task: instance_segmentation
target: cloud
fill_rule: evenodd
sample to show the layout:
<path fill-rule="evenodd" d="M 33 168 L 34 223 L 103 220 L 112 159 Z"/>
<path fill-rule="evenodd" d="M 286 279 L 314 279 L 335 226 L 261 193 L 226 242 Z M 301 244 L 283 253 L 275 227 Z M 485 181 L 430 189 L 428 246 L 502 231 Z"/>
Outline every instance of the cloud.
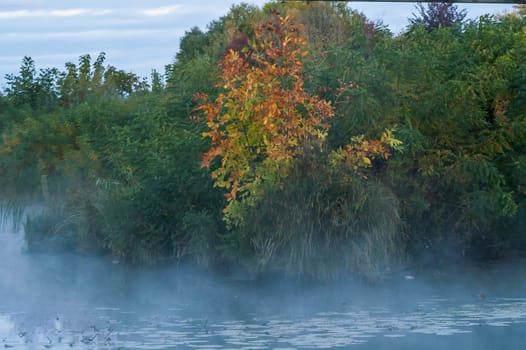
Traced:
<path fill-rule="evenodd" d="M 159 37 L 178 37 L 184 35 L 185 30 L 181 28 L 179 29 L 174 29 L 169 28 L 165 29 L 128 29 L 120 30 L 108 29 L 81 31 L 67 31 L 45 32 L 7 32 L 0 36 L 0 43 L 4 42 L 19 42 L 23 41 L 28 42 L 32 42 L 44 40 L 67 39 L 96 41 L 94 40 L 129 39 L 145 39 Z"/>
<path fill-rule="evenodd" d="M 0 0 L 0 6 L 10 6 L 17 5 L 15 6 L 28 5 L 33 5 L 42 3 L 42 0 Z"/>
<path fill-rule="evenodd" d="M 42 10 L 26 10 L 4 11 L 0 11 L 0 19 L 16 19 L 27 18 L 50 17 L 67 17 L 90 16 L 99 16 L 108 15 L 112 13 L 113 11 L 109 9 L 96 9 L 76 8 L 71 9 Z"/>
<path fill-rule="evenodd" d="M 111 14 L 114 11 L 107 9 L 64 9 L 62 10 L 55 10 L 49 11 L 50 15 L 53 16 L 63 17 L 84 16 L 102 16 Z"/>
<path fill-rule="evenodd" d="M 160 7 L 145 9 L 141 11 L 140 12 L 145 15 L 154 17 L 170 15 L 172 14 L 179 13 L 183 12 L 185 6 L 181 5 L 174 5 L 172 6 Z"/>

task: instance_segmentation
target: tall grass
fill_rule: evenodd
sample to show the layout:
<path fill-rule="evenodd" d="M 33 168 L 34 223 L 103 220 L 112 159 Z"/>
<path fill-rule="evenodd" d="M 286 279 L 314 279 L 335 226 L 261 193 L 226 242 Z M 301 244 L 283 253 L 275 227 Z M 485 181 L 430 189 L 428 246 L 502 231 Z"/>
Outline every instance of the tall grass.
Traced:
<path fill-rule="evenodd" d="M 25 237 L 29 251 L 36 252 L 44 251 L 63 252 L 87 252 L 92 253 L 100 252 L 103 248 L 98 210 L 97 205 L 100 195 L 95 185 L 78 177 L 66 176 L 41 176 L 41 188 L 42 192 L 38 199 L 38 206 L 26 214 L 23 223 Z"/>
<path fill-rule="evenodd" d="M 9 229 L 15 232 L 19 232 L 21 227 L 24 215 L 25 207 L 20 200 L 10 198 L 0 199 L 0 229 L 4 230 L 8 228 Z"/>
<path fill-rule="evenodd" d="M 245 256 L 258 271 L 280 270 L 298 278 L 320 280 L 332 280 L 353 275 L 375 280 L 382 278 L 397 259 L 401 258 L 403 242 L 400 229 L 399 204 L 395 196 L 387 187 L 376 181 L 367 181 L 362 178 L 331 167 L 318 165 L 317 171 L 306 171 L 300 166 L 288 180 L 282 189 L 268 189 L 264 197 L 259 200 L 255 206 L 247 209 L 246 219 L 240 226 L 235 239 L 240 240 L 250 247 Z"/>

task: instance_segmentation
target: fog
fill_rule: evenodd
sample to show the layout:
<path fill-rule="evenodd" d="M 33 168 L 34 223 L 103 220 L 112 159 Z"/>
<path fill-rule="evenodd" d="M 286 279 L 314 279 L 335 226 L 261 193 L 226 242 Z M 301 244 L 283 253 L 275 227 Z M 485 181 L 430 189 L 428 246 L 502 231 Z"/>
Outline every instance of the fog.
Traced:
<path fill-rule="evenodd" d="M 421 272 L 402 270 L 387 280 L 376 283 L 349 281 L 328 285 L 303 284 L 281 280 L 251 281 L 236 277 L 215 277 L 196 271 L 175 266 L 151 268 L 134 268 L 103 259 L 74 255 L 26 254 L 22 235 L 4 224 L 0 234 L 0 340 L 4 348 L 37 349 L 187 349 L 306 349 L 329 348 L 376 349 L 494 349 L 498 348 L 521 349 L 526 342 L 526 287 L 523 268 L 519 266 L 495 266 L 490 269 L 460 268 L 447 273 L 425 275 Z"/>

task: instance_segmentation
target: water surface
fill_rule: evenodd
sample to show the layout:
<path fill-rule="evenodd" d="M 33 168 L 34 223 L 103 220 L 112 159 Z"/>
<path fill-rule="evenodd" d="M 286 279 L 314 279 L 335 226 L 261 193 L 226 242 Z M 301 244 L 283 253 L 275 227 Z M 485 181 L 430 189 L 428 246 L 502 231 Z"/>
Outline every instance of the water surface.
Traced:
<path fill-rule="evenodd" d="M 0 236 L 0 347 L 21 349 L 319 349 L 342 348 L 349 349 L 523 349 L 526 342 L 526 279 L 521 268 L 493 268 L 484 272 L 467 270 L 436 279 L 418 275 L 394 277 L 390 283 L 374 286 L 352 283 L 336 286 L 300 286 L 280 282 L 266 286 L 216 278 L 174 268 L 152 269 L 134 269 L 95 258 L 67 255 L 25 255 L 21 235 L 4 231 Z"/>

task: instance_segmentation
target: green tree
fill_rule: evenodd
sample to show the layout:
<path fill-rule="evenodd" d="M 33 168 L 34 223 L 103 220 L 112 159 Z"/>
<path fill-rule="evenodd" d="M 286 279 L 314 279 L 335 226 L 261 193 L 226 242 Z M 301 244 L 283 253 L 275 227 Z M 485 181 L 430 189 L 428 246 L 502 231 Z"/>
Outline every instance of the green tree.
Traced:
<path fill-rule="evenodd" d="M 124 98 L 129 96 L 134 93 L 147 91 L 150 85 L 143 79 L 133 73 L 126 72 L 111 65 L 104 67 L 105 53 L 102 51 L 92 64 L 90 54 L 80 56 L 78 65 L 70 62 L 66 63 L 66 71 L 61 73 L 57 83 L 60 94 L 60 98 L 61 104 L 65 107 L 69 107 L 93 100 L 94 101 L 102 99 L 110 100 L 116 98 Z"/>
<path fill-rule="evenodd" d="M 497 256 L 505 251 L 509 235 L 499 232 L 503 222 L 510 222 L 517 214 L 517 208 L 523 197 L 507 170 L 517 167 L 517 156 L 524 150 L 523 113 L 510 107 L 522 100 L 513 87 L 523 65 L 519 57 L 523 44 L 520 20 L 514 19 L 496 21 L 490 18 L 482 18 L 478 23 L 468 24 L 462 33 L 452 28 L 439 28 L 430 32 L 420 28 L 404 35 L 396 42 L 397 48 L 391 58 L 391 68 L 394 82 L 395 114 L 399 115 L 399 136 L 404 143 L 407 157 L 400 157 L 390 163 L 390 173 L 396 180 L 399 195 L 403 200 L 404 215 L 412 227 L 411 241 L 420 249 L 424 246 L 436 245 L 438 253 L 440 243 L 458 247 L 457 254 L 470 254 L 474 256 Z"/>
<path fill-rule="evenodd" d="M 25 56 L 19 71 L 19 75 L 10 74 L 6 75 L 7 86 L 5 90 L 7 98 L 17 107 L 28 107 L 34 110 L 50 111 L 55 107 L 58 98 L 57 93 L 56 81 L 58 73 L 57 69 L 46 69 L 42 70 L 37 74 L 34 61 L 31 57 Z"/>
<path fill-rule="evenodd" d="M 193 27 L 190 31 L 186 31 L 183 37 L 180 42 L 178 54 L 177 52 L 176 57 L 176 61 L 179 63 L 184 63 L 202 55 L 204 55 L 209 45 L 209 37 L 204 33 L 197 27 Z"/>

